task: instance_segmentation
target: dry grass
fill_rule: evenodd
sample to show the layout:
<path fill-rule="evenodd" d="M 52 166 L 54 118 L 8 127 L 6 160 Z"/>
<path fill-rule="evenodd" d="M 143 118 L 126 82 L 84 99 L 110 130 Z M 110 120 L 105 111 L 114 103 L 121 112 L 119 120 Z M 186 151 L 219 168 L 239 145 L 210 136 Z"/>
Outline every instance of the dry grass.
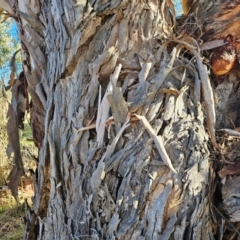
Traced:
<path fill-rule="evenodd" d="M 22 239 L 23 235 L 24 226 L 23 225 L 23 220 L 24 212 L 23 207 L 22 205 L 18 206 L 17 205 L 15 200 L 8 193 L 8 197 L 2 198 L 0 198 L 0 239 L 8 240 L 12 239 L 13 240 Z"/>
<path fill-rule="evenodd" d="M 0 196 L 0 239 L 5 240 L 15 240 L 22 239 L 23 237 L 24 228 L 23 217 L 25 216 L 24 203 L 24 199 L 28 197 L 28 202 L 32 201 L 30 199 L 31 195 L 28 193 L 19 190 L 19 194 L 20 204 L 18 205 L 13 197 L 11 196 L 10 191 L 7 192 L 4 193 L 6 194 Z"/>
<path fill-rule="evenodd" d="M 7 210 L 1 213 L 0 214 L 0 239 L 7 240 L 15 240 L 22 239 L 23 237 L 23 233 L 24 229 L 23 220 L 24 212 L 21 208 L 23 207 L 21 206 L 11 209 Z"/>

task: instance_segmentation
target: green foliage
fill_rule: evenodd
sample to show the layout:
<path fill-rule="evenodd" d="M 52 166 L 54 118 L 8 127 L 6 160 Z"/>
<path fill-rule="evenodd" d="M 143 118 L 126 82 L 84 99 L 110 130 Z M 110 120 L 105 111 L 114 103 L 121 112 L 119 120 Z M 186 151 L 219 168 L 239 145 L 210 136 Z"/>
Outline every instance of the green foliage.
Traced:
<path fill-rule="evenodd" d="M 20 48 L 19 39 L 11 34 L 11 29 L 15 28 L 14 27 L 13 24 L 14 24 L 12 20 L 10 19 L 9 19 L 2 23 L 2 17 L 0 17 L 0 36 L 1 34 L 0 41 L 0 66 L 2 66 L 6 64 L 11 58 L 11 57 L 16 50 Z"/>
<path fill-rule="evenodd" d="M 0 16 L 0 75 L 7 74 L 9 73 L 10 76 L 10 70 L 9 65 L 12 55 L 13 57 L 14 52 L 20 48 L 20 42 L 16 33 L 13 32 L 17 29 L 16 28 L 12 19 L 8 18 L 6 21 L 2 22 L 4 17 Z M 16 59 L 16 63 L 20 63 L 20 54 L 17 54 Z"/>

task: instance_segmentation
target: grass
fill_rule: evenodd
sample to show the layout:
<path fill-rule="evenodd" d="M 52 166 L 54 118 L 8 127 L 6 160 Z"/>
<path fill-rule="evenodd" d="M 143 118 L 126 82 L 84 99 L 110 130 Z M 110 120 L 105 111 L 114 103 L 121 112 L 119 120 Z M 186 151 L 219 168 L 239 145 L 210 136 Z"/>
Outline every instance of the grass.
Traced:
<path fill-rule="evenodd" d="M 9 195 L 7 196 L 9 197 L 1 198 L 0 201 L 0 206 L 1 204 L 0 211 L 0 239 L 5 240 L 19 240 L 23 238 L 24 227 L 23 222 L 23 218 L 25 214 L 24 208 L 22 203 L 19 207 L 14 198 Z"/>
<path fill-rule="evenodd" d="M 24 201 L 27 197 L 28 203 L 32 204 L 31 197 L 32 195 L 24 191 L 19 191 L 19 198 L 20 204 L 17 204 L 15 200 L 11 195 L 10 191 L 8 190 L 5 194 L 0 196 L 0 240 L 18 240 L 23 239 L 24 229 L 23 217 L 25 216 L 25 212 Z"/>
<path fill-rule="evenodd" d="M 32 146 L 34 145 L 33 141 L 29 141 L 29 139 L 32 139 L 32 132 L 31 127 L 28 122 L 25 121 L 24 124 L 24 131 L 23 129 L 20 133 L 20 144 L 23 146 Z"/>
<path fill-rule="evenodd" d="M 31 126 L 29 125 L 30 124 L 25 122 L 24 124 L 24 128 L 22 136 L 22 138 L 32 138 L 32 133 Z"/>

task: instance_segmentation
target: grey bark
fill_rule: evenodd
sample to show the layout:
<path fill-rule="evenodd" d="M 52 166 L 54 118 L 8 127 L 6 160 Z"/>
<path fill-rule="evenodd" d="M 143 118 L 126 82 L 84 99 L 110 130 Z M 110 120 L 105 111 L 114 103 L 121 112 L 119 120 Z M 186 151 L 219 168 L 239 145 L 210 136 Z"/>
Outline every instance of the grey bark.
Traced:
<path fill-rule="evenodd" d="M 18 3 L 16 15 L 21 19 L 19 26 L 25 51 L 30 56 L 27 60 L 31 68 L 25 65 L 25 71 L 29 84 L 33 103 L 32 116 L 39 121 L 38 126 L 32 122 L 39 148 L 39 160 L 36 175 L 35 194 L 32 210 L 28 209 L 24 239 L 188 239 L 214 239 L 213 222 L 211 215 L 211 204 L 213 175 L 209 161 L 210 155 L 209 138 L 205 122 L 204 108 L 200 102 L 199 67 L 182 56 L 175 56 L 179 46 L 170 44 L 169 39 L 174 39 L 172 5 L 165 1 L 101 1 L 35 0 Z M 81 129 L 95 123 L 100 110 L 99 103 L 115 75 L 118 84 L 112 88 L 107 99 L 110 109 L 102 107 L 108 117 L 114 116 L 102 137 L 102 142 L 97 142 L 100 132 L 94 129 L 86 130 Z M 153 129 L 149 129 L 144 121 L 140 121 L 136 116 L 144 116 Z M 118 66 L 121 70 L 119 77 L 115 71 Z M 129 124 L 126 117 L 130 118 Z"/>

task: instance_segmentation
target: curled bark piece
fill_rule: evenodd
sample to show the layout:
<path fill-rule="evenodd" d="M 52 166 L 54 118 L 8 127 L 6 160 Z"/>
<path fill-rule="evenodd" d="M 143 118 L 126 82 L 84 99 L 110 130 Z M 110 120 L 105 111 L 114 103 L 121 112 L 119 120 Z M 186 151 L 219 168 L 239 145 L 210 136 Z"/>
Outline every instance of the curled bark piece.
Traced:
<path fill-rule="evenodd" d="M 78 128 L 78 132 L 79 132 L 87 130 L 95 129 L 96 128 L 96 124 L 91 124 L 91 125 L 84 127 L 83 127 L 79 129 Z"/>
<path fill-rule="evenodd" d="M 230 175 L 239 174 L 240 170 L 240 161 L 235 161 L 237 162 L 233 162 L 235 163 L 227 166 L 224 166 L 218 173 L 219 177 L 222 178 L 227 177 L 225 176 Z"/>
<path fill-rule="evenodd" d="M 130 114 L 128 114 L 127 118 L 126 116 L 126 120 L 125 122 L 117 134 L 112 143 L 108 149 L 108 153 L 111 155 L 113 154 L 114 150 L 119 139 L 123 133 L 125 129 L 129 126 L 131 125 L 129 124 L 130 118 Z"/>
<path fill-rule="evenodd" d="M 208 42 L 203 43 L 200 47 L 200 49 L 201 51 L 208 50 L 222 46 L 228 43 L 224 42 L 224 39 L 217 39 L 219 40 L 215 40 Z"/>
<path fill-rule="evenodd" d="M 133 114 L 140 120 L 141 120 L 144 126 L 150 135 L 153 139 L 155 144 L 164 163 L 175 173 L 177 173 L 173 166 L 169 157 L 165 149 L 162 138 L 161 136 L 157 136 L 155 132 L 148 121 L 147 120 L 144 116 L 140 116 L 136 114 Z"/>
<path fill-rule="evenodd" d="M 216 131 L 220 132 L 220 131 L 225 133 L 229 135 L 229 136 L 240 137 L 240 132 L 230 129 L 229 129 L 223 128 L 225 129 L 220 129 Z"/>
<path fill-rule="evenodd" d="M 117 66 L 113 74 L 111 80 L 113 81 L 110 81 L 106 92 L 104 96 L 102 101 L 99 100 L 99 108 L 97 116 L 96 125 L 97 137 L 97 141 L 99 145 L 103 143 L 104 134 L 105 128 L 105 123 L 109 116 L 110 103 L 109 102 L 107 98 L 107 96 L 112 89 L 112 84 L 116 84 L 117 80 L 121 70 L 121 64 L 119 64 L 118 68 Z"/>
<path fill-rule="evenodd" d="M 10 5 L 9 4 L 6 0 L 0 0 L 0 5 L 2 9 L 3 9 L 12 15 L 14 15 L 14 13 Z"/>
<path fill-rule="evenodd" d="M 11 72 L 10 77 L 10 84 L 12 87 L 15 83 L 16 65 L 15 67 L 16 54 L 20 51 L 20 49 L 16 51 L 11 58 L 10 63 Z"/>
<path fill-rule="evenodd" d="M 181 40 L 175 40 L 175 42 L 177 42 L 181 44 L 186 48 L 193 53 L 196 59 L 197 65 L 202 87 L 204 103 L 205 103 L 206 115 L 207 122 L 209 134 L 214 148 L 219 149 L 219 147 L 216 141 L 215 132 L 215 121 L 216 123 L 215 106 L 214 102 L 213 91 L 210 82 L 207 70 L 207 68 L 203 63 L 200 54 L 200 50 L 196 40 L 190 37 L 188 37 Z"/>

